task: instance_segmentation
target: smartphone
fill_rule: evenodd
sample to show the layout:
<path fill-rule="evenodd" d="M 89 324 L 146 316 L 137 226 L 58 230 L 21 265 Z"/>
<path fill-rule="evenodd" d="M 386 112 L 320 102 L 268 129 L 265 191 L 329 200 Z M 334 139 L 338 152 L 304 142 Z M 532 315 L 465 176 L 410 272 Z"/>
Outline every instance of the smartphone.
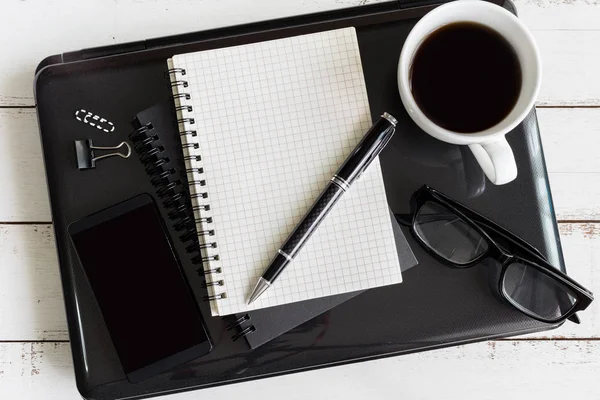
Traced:
<path fill-rule="evenodd" d="M 200 313 L 187 282 L 163 221 L 152 197 L 147 194 L 142 194 L 70 224 L 68 230 L 82 266 L 98 304 L 109 333 L 128 380 L 134 384 L 210 352 L 212 347 Z"/>

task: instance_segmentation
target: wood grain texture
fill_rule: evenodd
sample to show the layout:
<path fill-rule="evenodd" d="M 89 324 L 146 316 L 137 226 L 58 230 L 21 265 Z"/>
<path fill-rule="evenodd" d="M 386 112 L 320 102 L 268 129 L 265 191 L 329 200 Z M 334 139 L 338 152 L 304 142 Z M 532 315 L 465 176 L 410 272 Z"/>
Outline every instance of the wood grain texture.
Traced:
<path fill-rule="evenodd" d="M 538 44 L 542 58 L 543 73 L 542 86 L 537 105 L 592 106 L 600 106 L 600 80 L 595 78 L 600 67 L 600 53 L 594 50 L 600 39 L 600 1 L 596 0 L 514 0 L 519 16 L 532 32 Z"/>
<path fill-rule="evenodd" d="M 68 343 L 0 343 L 0 398 L 17 400 L 24 399 L 80 399 L 75 384 L 70 348 Z"/>
<path fill-rule="evenodd" d="M 600 220 L 600 185 L 593 185 L 592 182 L 600 182 L 600 159 L 595 153 L 600 146 L 600 109 L 563 109 L 550 108 L 538 110 L 540 126 L 557 216 L 559 220 Z M 47 221 L 51 220 L 36 117 L 33 109 L 0 109 L 0 188 L 0 222 Z"/>
<path fill-rule="evenodd" d="M 537 110 L 544 151 L 555 208 L 555 212 L 559 220 L 600 220 L 600 184 L 600 158 L 596 152 L 600 145 L 600 109 L 580 108 L 542 108 Z"/>
<path fill-rule="evenodd" d="M 0 225 L 0 322 L 0 341 L 25 340 L 29 341 L 52 340 L 67 340 L 68 338 L 58 267 L 51 225 Z M 600 293 L 600 269 L 595 267 L 600 263 L 600 224 L 561 224 L 560 231 L 569 274 L 589 287 L 593 292 Z M 582 325 L 577 326 L 569 322 L 556 330 L 543 334 L 537 334 L 533 337 L 568 338 L 600 338 L 600 305 L 596 302 L 585 312 L 581 313 Z"/>
<path fill-rule="evenodd" d="M 67 340 L 66 320 L 53 232 L 51 225 L 0 225 L 0 340 Z"/>
<path fill-rule="evenodd" d="M 0 221 L 49 221 L 50 212 L 49 203 L 36 114 L 34 109 L 14 109 L 0 109 Z"/>
<path fill-rule="evenodd" d="M 387 399 L 404 398 L 413 400 L 442 398 L 448 400 L 481 399 L 536 399 L 553 400 L 563 399 L 567 392 L 575 393 L 578 398 L 597 399 L 598 391 L 595 377 L 600 374 L 600 341 L 502 341 L 476 344 L 348 365 L 295 374 L 162 397 L 166 400 L 187 400 L 203 398 L 217 400 L 259 397 L 266 400 L 284 399 L 288 400 L 323 399 Z M 5 399 L 46 399 L 75 400 L 80 398 L 75 386 L 68 343 L 0 343 L 0 394 L 11 394 Z"/>

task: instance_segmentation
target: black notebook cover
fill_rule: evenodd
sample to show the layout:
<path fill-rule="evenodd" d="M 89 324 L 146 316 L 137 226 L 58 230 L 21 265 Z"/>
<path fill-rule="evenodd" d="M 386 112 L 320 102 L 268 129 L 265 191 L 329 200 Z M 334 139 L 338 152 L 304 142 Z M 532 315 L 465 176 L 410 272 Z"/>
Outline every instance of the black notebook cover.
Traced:
<path fill-rule="evenodd" d="M 202 264 L 196 259 L 199 254 L 197 237 L 181 222 L 193 219 L 189 197 L 186 192 L 187 184 L 186 174 L 182 173 L 185 167 L 172 101 L 164 101 L 137 114 L 134 124 L 136 131 L 130 136 L 138 157 L 146 161 L 146 170 L 155 186 L 157 201 L 169 217 L 170 222 L 178 233 L 174 240 L 181 240 L 186 246 L 187 252 L 179 255 L 198 302 L 206 303 L 207 290 L 201 285 L 204 281 Z M 361 293 L 361 291 L 347 293 L 262 309 L 227 317 L 213 317 L 203 307 L 204 319 L 221 321 L 233 340 L 244 338 L 251 348 L 256 348 L 278 336 Z M 403 271 L 413 267 L 417 262 L 395 218 L 391 215 L 400 264 Z M 158 148 L 163 150 L 153 158 L 148 159 L 146 155 Z M 170 184 L 177 185 L 171 193 L 164 193 L 164 189 Z M 185 209 L 177 209 L 180 204 L 188 205 Z M 194 227 L 193 221 L 188 227 Z M 210 325 L 216 325 L 211 320 Z M 172 201 L 176 197 L 179 201 Z"/>

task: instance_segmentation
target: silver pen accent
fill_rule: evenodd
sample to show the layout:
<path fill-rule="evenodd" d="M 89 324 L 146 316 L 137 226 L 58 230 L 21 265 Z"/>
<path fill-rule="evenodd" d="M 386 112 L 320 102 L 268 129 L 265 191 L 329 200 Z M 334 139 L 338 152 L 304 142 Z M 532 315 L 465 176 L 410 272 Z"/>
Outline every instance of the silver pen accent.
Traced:
<path fill-rule="evenodd" d="M 284 250 L 279 249 L 278 252 L 280 254 L 290 261 L 294 260 L 293 259 L 292 257 L 283 251 Z"/>
<path fill-rule="evenodd" d="M 331 182 L 335 183 L 337 185 L 343 190 L 346 192 L 350 189 L 350 187 L 346 180 L 343 179 L 336 175 L 335 175 L 331 178 Z"/>

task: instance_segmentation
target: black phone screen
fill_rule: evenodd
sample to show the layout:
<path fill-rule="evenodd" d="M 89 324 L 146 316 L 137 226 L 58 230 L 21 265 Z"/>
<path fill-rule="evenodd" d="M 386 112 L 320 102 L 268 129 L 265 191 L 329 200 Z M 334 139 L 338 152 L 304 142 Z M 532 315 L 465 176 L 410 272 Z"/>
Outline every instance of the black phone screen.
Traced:
<path fill-rule="evenodd" d="M 122 365 L 130 381 L 139 381 L 210 352 L 212 348 L 204 327 L 199 311 L 190 291 L 155 204 L 149 195 L 141 195 L 78 221 L 69 226 L 69 231 L 86 275 L 99 306 Z"/>

